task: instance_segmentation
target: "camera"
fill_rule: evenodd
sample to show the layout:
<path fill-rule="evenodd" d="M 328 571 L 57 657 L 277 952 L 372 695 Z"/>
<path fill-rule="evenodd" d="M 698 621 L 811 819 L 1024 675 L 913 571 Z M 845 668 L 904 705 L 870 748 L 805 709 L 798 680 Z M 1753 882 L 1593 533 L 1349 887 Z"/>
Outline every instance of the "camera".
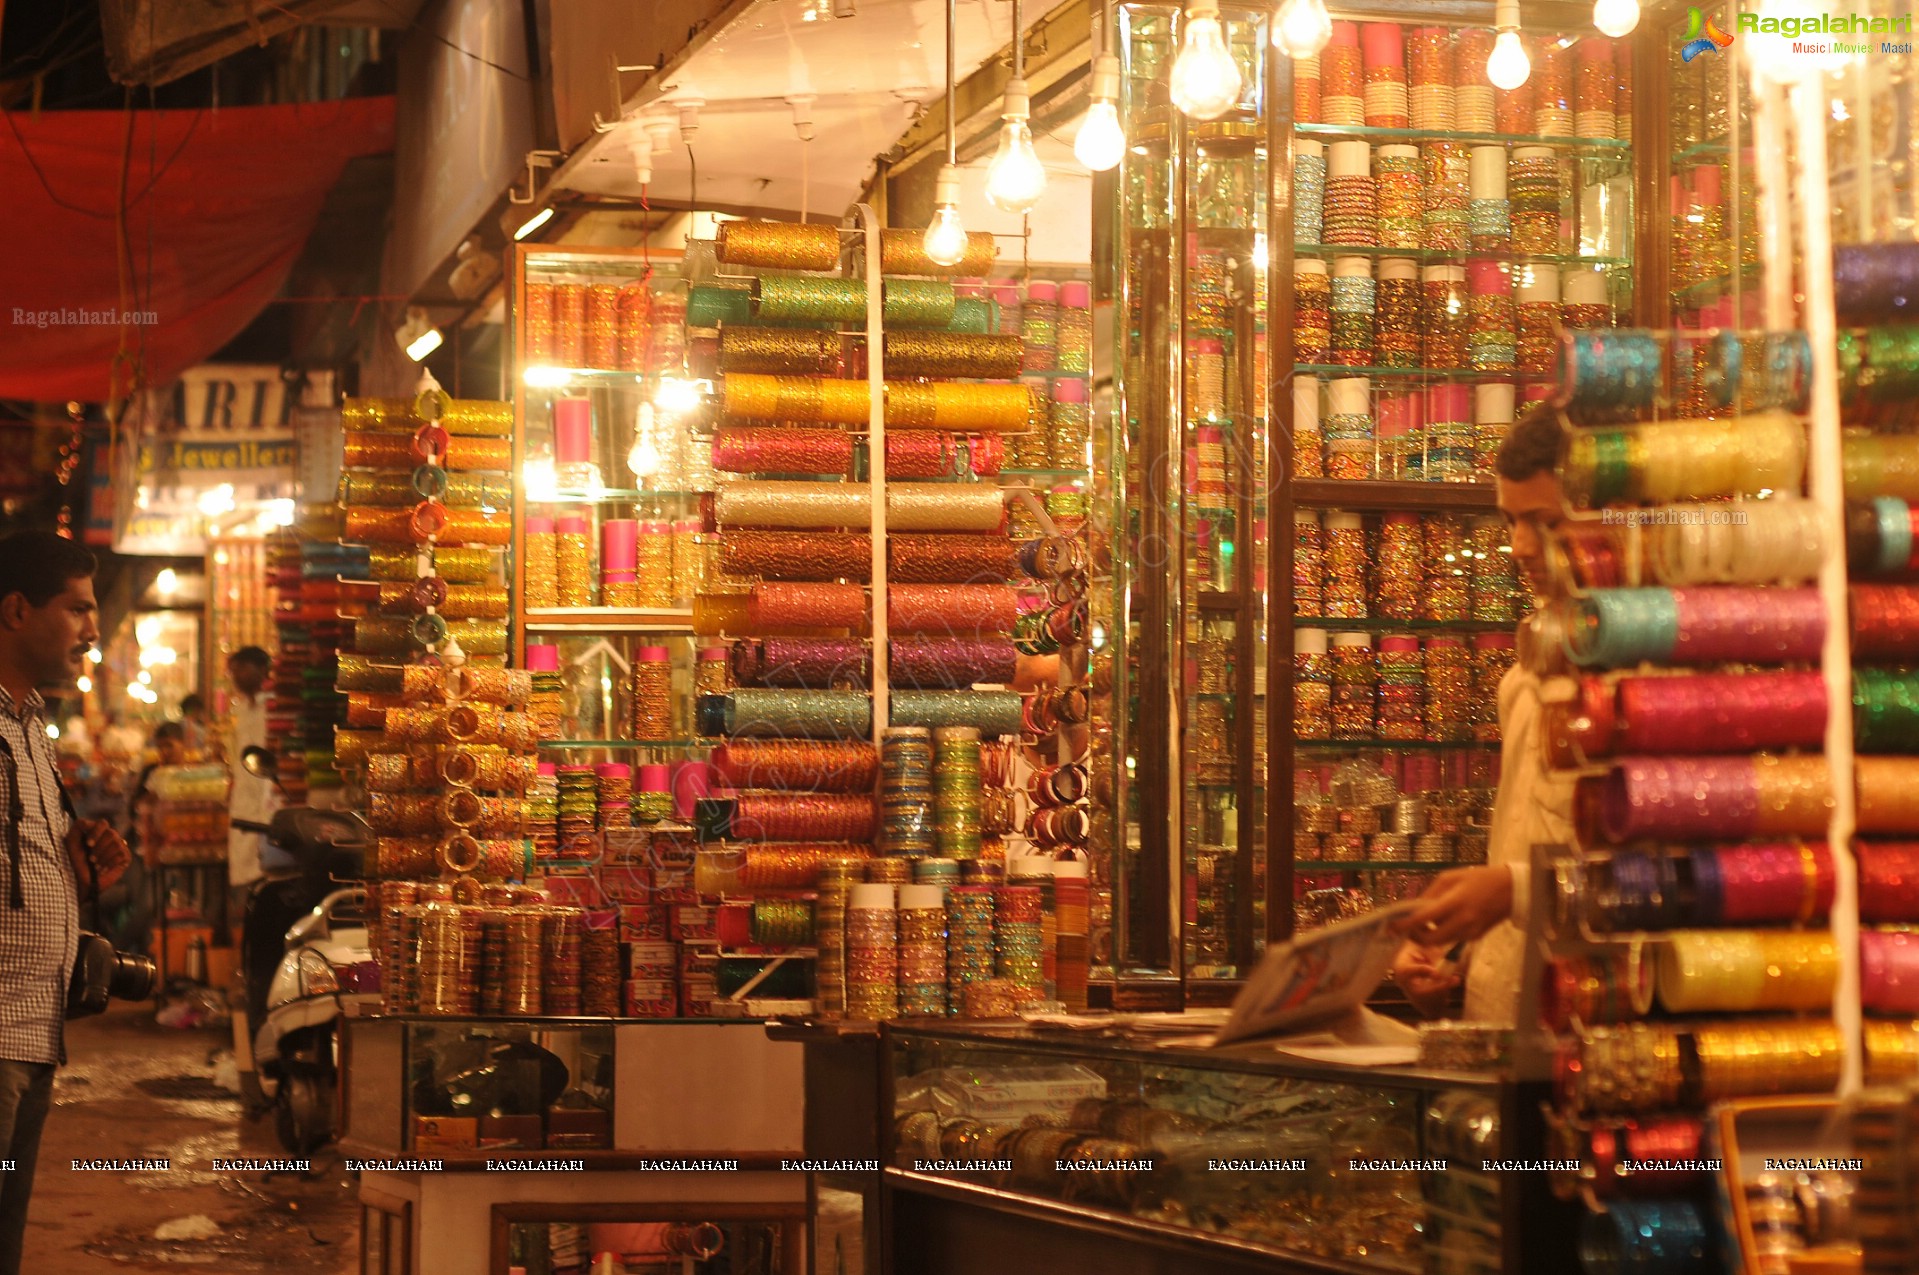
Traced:
<path fill-rule="evenodd" d="M 157 963 L 149 957 L 117 951 L 108 939 L 96 933 L 82 932 L 69 983 L 66 1010 L 67 1018 L 85 1017 L 105 1012 L 109 999 L 144 1000 L 153 994 L 157 978 Z"/>

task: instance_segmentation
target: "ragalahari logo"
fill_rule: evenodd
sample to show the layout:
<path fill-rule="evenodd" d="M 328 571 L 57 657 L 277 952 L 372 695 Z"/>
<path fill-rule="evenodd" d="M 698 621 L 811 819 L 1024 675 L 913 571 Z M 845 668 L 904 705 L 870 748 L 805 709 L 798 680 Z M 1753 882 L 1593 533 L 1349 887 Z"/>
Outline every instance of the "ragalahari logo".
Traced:
<path fill-rule="evenodd" d="M 1704 15 L 1699 7 L 1688 7 L 1686 41 L 1681 50 L 1682 61 L 1688 63 L 1701 54 L 1728 47 L 1733 41 L 1733 36 L 1721 30 L 1711 18 Z"/>

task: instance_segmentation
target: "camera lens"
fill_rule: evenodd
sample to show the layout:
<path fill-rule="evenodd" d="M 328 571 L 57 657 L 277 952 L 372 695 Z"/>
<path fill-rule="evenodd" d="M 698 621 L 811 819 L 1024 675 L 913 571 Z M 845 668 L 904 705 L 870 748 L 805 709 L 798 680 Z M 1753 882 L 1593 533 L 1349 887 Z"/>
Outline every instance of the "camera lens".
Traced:
<path fill-rule="evenodd" d="M 157 964 L 152 958 L 136 954 L 116 953 L 108 984 L 109 994 L 114 998 L 135 1001 L 148 999 L 153 995 L 157 979 Z"/>

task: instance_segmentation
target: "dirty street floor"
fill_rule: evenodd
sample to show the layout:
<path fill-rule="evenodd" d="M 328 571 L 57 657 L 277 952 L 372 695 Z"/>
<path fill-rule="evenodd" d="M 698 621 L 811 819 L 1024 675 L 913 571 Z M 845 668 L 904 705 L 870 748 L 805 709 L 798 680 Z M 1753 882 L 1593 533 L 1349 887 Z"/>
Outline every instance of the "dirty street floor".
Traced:
<path fill-rule="evenodd" d="M 227 1273 L 274 1272 L 278 1275 L 348 1275 L 358 1269 L 358 1212 L 350 1180 L 330 1153 L 314 1158 L 311 1175 L 216 1172 L 213 1158 L 286 1159 L 274 1136 L 270 1116 L 252 1124 L 243 1118 L 241 1100 L 214 1083 L 213 1055 L 231 1044 L 226 1029 L 176 1030 L 157 1026 L 152 1003 L 116 1004 L 106 1016 L 69 1024 L 69 1065 L 57 1075 L 53 1107 L 43 1138 L 22 1270 L 73 1275 L 113 1272 L 172 1272 L 196 1268 Z M 170 1159 L 166 1173 L 75 1172 L 73 1159 L 150 1160 Z"/>

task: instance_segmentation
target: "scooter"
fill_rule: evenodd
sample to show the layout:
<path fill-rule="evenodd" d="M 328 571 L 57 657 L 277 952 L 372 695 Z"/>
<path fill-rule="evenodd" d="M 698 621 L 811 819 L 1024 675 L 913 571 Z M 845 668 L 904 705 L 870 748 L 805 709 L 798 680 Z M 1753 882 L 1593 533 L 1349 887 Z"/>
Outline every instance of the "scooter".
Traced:
<path fill-rule="evenodd" d="M 378 994 L 358 991 L 357 974 L 372 960 L 364 915 L 366 893 L 357 886 L 338 887 L 338 879 L 356 877 L 373 839 L 363 820 L 350 813 L 290 807 L 276 811 L 268 825 L 235 819 L 232 826 L 266 835 L 268 846 L 261 859 L 269 872 L 249 896 L 241 953 L 247 998 L 232 1014 L 236 1062 L 251 1117 L 273 1111 L 278 1138 L 289 1154 L 305 1157 L 338 1135 L 338 1020 L 351 1000 L 378 1002 Z M 265 749 L 247 748 L 241 762 L 248 772 L 271 780 L 277 764 Z"/>

